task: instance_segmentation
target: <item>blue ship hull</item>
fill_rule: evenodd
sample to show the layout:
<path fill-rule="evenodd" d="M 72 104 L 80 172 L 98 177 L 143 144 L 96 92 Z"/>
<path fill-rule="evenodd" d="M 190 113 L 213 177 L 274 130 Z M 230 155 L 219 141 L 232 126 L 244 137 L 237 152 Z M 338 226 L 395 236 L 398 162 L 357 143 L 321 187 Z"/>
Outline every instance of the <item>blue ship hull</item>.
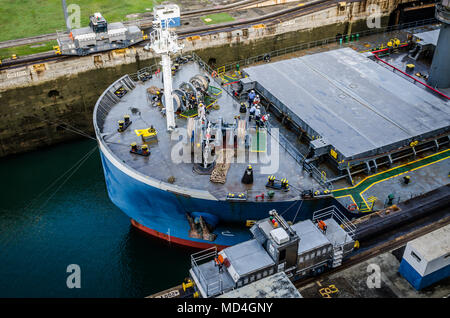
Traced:
<path fill-rule="evenodd" d="M 267 217 L 270 210 L 275 209 L 288 220 L 296 222 L 311 218 L 314 211 L 333 205 L 337 206 L 347 217 L 351 218 L 355 216 L 350 214 L 338 201 L 333 198 L 314 200 L 280 201 L 274 202 L 258 202 L 215 200 L 202 199 L 174 193 L 145 183 L 130 175 L 121 167 L 114 163 L 100 150 L 108 194 L 113 203 L 132 219 L 132 224 L 148 233 L 172 242 L 202 248 L 214 245 L 221 247 L 230 246 L 242 242 L 251 238 L 250 230 L 245 226 L 246 220 L 257 220 Z M 192 215 L 195 211 L 219 220 L 213 232 L 216 236 L 215 241 L 210 241 L 189 237 L 190 226 L 186 214 Z"/>

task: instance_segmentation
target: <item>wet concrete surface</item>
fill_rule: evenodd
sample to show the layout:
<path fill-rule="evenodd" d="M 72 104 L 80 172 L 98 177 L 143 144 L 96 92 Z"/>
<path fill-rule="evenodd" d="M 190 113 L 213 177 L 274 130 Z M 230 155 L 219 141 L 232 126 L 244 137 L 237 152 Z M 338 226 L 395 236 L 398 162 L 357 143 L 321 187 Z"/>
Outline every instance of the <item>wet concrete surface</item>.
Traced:
<path fill-rule="evenodd" d="M 312 283 L 299 289 L 303 297 L 308 298 L 440 298 L 450 296 L 450 278 L 441 281 L 421 291 L 416 291 L 398 272 L 404 247 L 402 247 L 380 255 L 342 271 L 334 274 L 318 282 Z M 380 285 L 376 284 L 375 271 L 379 269 L 380 276 Z"/>

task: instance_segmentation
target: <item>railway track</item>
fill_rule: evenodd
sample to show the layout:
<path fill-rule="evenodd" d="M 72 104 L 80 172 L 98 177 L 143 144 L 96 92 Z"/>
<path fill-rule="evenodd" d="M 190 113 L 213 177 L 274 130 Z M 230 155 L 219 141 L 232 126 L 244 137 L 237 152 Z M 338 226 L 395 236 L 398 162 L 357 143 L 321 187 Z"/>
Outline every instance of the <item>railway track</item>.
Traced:
<path fill-rule="evenodd" d="M 183 12 L 181 12 L 181 18 L 191 18 L 204 15 L 225 12 L 246 8 L 266 1 L 268 0 L 245 0 L 237 2 L 226 5 L 207 8 L 195 10 L 191 10 Z M 4 41 L 0 42 L 0 48 L 5 48 L 36 43 L 41 42 L 53 40 L 57 39 L 57 33 L 50 33 L 24 38 Z M 151 16 L 142 18 L 137 20 L 131 20 L 122 22 L 126 25 L 138 25 L 144 27 L 151 27 L 153 19 L 152 13 Z"/>
<path fill-rule="evenodd" d="M 319 0 L 317 1 L 307 3 L 302 6 L 298 6 L 285 9 L 263 15 L 256 18 L 248 19 L 240 21 L 236 21 L 214 25 L 183 30 L 176 33 L 182 38 L 195 35 L 204 35 L 216 32 L 231 31 L 240 28 L 250 27 L 254 25 L 273 23 L 280 23 L 290 19 L 334 6 L 338 2 L 335 0 Z"/>
<path fill-rule="evenodd" d="M 177 33 L 181 39 L 198 35 L 198 36 L 250 27 L 256 25 L 266 23 L 279 23 L 289 19 L 304 15 L 333 6 L 337 3 L 337 0 L 318 0 L 318 1 L 307 3 L 302 6 L 298 6 L 273 12 L 259 17 L 240 21 L 235 21 L 218 25 L 204 26 L 185 30 L 181 30 Z M 16 60 L 5 60 L 0 66 L 0 70 L 10 69 L 50 61 L 61 60 L 68 57 L 56 54 L 52 51 L 42 53 L 30 55 Z M 234 7 L 222 8 L 224 7 L 199 10 L 191 14 L 202 15 L 208 12 L 225 12 L 222 10 L 228 10 L 236 9 L 238 5 L 242 7 L 261 2 L 262 0 L 251 1 L 247 0 L 236 3 Z M 145 41 L 135 46 L 140 47 L 145 46 Z"/>

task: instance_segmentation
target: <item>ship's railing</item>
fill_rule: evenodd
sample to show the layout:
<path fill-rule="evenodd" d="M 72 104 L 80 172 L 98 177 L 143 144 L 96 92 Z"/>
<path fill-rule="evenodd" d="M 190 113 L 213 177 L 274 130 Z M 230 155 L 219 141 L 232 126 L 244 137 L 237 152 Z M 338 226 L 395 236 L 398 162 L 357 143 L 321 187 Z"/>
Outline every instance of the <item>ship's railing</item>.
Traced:
<path fill-rule="evenodd" d="M 201 270 L 199 265 L 209 262 L 213 260 L 217 257 L 217 246 L 212 247 L 198 252 L 191 255 L 191 267 L 193 272 L 197 277 L 201 286 L 205 291 L 208 297 L 209 296 L 215 295 L 222 292 L 222 287 L 223 285 L 222 280 L 219 273 L 218 275 L 213 277 L 209 277 L 209 280 L 213 282 L 209 283 Z"/>
<path fill-rule="evenodd" d="M 152 64 L 154 65 L 148 66 L 138 70 L 136 73 L 130 74 L 129 75 L 132 80 L 135 81 L 135 82 L 140 80 L 140 76 L 146 73 L 148 73 L 154 76 L 156 71 L 159 69 L 160 69 L 161 66 L 157 64 Z"/>
<path fill-rule="evenodd" d="M 264 61 L 267 61 L 266 58 L 270 58 L 292 53 L 298 51 L 333 43 L 339 43 L 340 37 L 335 36 L 314 41 L 296 44 L 296 45 L 260 54 L 260 55 L 243 59 L 221 66 L 226 72 L 231 71 L 236 69 L 236 65 L 242 66 L 249 65 Z M 342 35 L 343 42 L 342 45 L 352 44 L 351 39 L 377 34 L 418 27 L 438 22 L 437 18 L 430 18 L 423 20 L 384 27 L 371 29 L 359 32 L 355 32 L 348 35 Z"/>
<path fill-rule="evenodd" d="M 113 93 L 120 87 L 123 87 L 129 91 L 135 88 L 135 84 L 132 80 L 128 75 L 125 75 L 116 81 L 107 88 L 100 97 L 97 101 L 94 112 L 94 124 L 98 129 L 102 129 L 106 117 L 113 106 L 117 104 L 121 99 Z"/>
<path fill-rule="evenodd" d="M 393 71 L 394 73 L 398 74 L 407 80 L 415 84 L 419 83 L 420 84 L 426 89 L 436 96 L 444 99 L 449 101 L 450 97 L 435 89 L 429 85 L 417 79 L 406 73 L 394 66 L 381 59 L 376 55 L 374 55 L 375 61 L 378 62 L 376 63 L 381 62 L 384 67 L 388 69 Z"/>
<path fill-rule="evenodd" d="M 268 132 L 289 154 L 301 167 L 309 173 L 311 177 L 312 177 L 324 188 L 330 190 L 334 187 L 331 182 L 327 180 L 326 176 L 321 172 L 318 169 L 313 163 L 309 163 L 305 161 L 306 157 L 290 142 L 288 140 L 285 136 L 281 134 L 277 134 L 278 138 L 273 134 L 271 132 L 271 126 L 269 122 L 266 122 L 266 127 Z M 257 92 L 264 98 L 262 99 L 268 100 L 261 92 Z M 264 113 L 266 108 L 263 108 Z"/>
<path fill-rule="evenodd" d="M 313 163 L 309 163 L 305 161 L 305 157 L 302 153 L 298 151 L 294 145 L 287 140 L 288 139 L 281 134 L 278 134 L 278 142 L 301 166 L 305 170 L 310 174 L 310 176 L 314 178 L 323 188 L 331 190 L 333 186 L 331 182 L 327 180 L 326 176 L 322 173 L 319 170 Z M 276 139 L 275 135 L 272 134 L 270 135 Z M 270 126 L 268 131 L 270 134 Z"/>
<path fill-rule="evenodd" d="M 352 239 L 354 238 L 356 227 L 335 205 L 334 205 L 318 210 L 313 213 L 312 221 L 323 220 L 328 218 L 332 218 L 338 222 L 341 226 L 349 235 Z"/>
<path fill-rule="evenodd" d="M 264 61 L 266 56 L 274 57 L 283 55 L 306 49 L 328 44 L 339 42 L 339 37 L 331 37 L 313 41 L 302 43 L 289 47 L 268 52 L 255 56 L 229 63 L 221 67 L 226 72 L 231 71 L 236 69 L 236 65 L 244 66 Z M 376 34 L 423 26 L 438 22 L 436 18 L 431 18 L 418 21 L 379 28 L 370 29 L 365 31 L 353 33 L 349 35 L 343 35 L 343 37 L 351 38 L 357 35 L 361 37 Z M 148 72 L 152 74 L 161 67 L 159 66 L 161 65 L 155 64 L 141 69 L 136 73 L 128 75 L 135 81 L 139 80 L 138 75 L 144 72 Z M 216 70 L 207 64 L 194 52 L 189 52 L 188 55 L 192 55 L 195 60 L 202 63 L 200 64 L 210 75 Z M 213 80 L 221 86 L 222 83 L 219 77 L 215 77 Z M 229 92 L 233 91 L 230 86 L 222 87 Z"/>

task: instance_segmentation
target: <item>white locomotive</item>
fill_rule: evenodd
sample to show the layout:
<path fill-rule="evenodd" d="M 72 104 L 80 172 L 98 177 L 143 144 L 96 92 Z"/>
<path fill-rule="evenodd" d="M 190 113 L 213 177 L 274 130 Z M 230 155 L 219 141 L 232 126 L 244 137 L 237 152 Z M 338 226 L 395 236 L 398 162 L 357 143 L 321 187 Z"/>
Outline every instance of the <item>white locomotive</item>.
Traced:
<path fill-rule="evenodd" d="M 90 16 L 90 20 L 89 27 L 74 29 L 69 32 L 58 32 L 58 43 L 61 53 L 65 55 L 79 55 L 81 56 L 93 53 L 115 49 L 119 49 L 128 47 L 144 40 L 143 32 L 138 27 L 133 25 L 126 27 L 121 22 L 111 23 L 108 24 L 106 20 L 101 13 L 97 12 Z"/>
<path fill-rule="evenodd" d="M 215 297 L 237 288 L 244 286 L 279 272 L 284 272 L 293 281 L 309 275 L 319 274 L 328 268 L 333 268 L 341 265 L 343 258 L 353 251 L 355 241 L 353 237 L 355 228 L 334 206 L 314 213 L 313 220 L 304 220 L 290 226 L 275 210 L 269 211 L 270 217 L 259 221 L 252 226 L 250 230 L 253 236 L 251 240 L 226 248 L 218 253 L 216 247 L 191 255 L 191 262 L 192 268 L 190 269 L 191 285 L 204 298 Z"/>

